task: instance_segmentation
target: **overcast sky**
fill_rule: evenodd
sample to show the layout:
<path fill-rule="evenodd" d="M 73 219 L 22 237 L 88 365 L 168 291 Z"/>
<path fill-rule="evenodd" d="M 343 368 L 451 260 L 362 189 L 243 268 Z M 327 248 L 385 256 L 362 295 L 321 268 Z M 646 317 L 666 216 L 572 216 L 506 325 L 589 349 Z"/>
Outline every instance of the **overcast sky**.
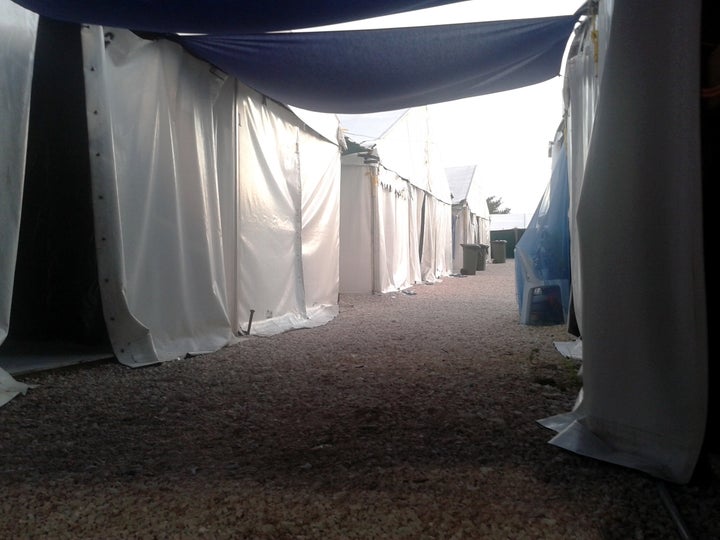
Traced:
<path fill-rule="evenodd" d="M 439 104 L 431 106 L 436 131 L 434 137 L 439 146 L 446 166 L 477 165 L 484 179 L 487 193 L 502 199 L 503 205 L 514 213 L 526 214 L 529 221 L 549 181 L 551 161 L 548 155 L 548 147 L 562 118 L 562 77 L 557 77 L 549 81 L 516 90 Z M 515 19 L 572 14 L 583 4 L 582 0 L 470 0 L 446 6 L 334 26 L 333 29 L 373 28 Z"/>

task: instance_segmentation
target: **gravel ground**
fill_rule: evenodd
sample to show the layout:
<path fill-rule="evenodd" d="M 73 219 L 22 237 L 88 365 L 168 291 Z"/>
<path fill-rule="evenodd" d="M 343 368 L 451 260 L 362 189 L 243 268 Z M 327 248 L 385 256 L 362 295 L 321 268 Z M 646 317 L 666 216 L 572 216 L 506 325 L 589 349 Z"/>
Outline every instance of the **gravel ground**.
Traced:
<path fill-rule="evenodd" d="M 720 538 L 720 483 L 712 476 L 687 486 L 663 485 L 644 474 L 572 454 L 547 443 L 553 434 L 535 421 L 571 409 L 580 386 L 576 365 L 559 354 L 552 343 L 571 339 L 564 327 L 519 325 L 515 294 L 513 258 L 471 276 L 449 277 L 433 285 L 418 285 L 406 293 L 379 295 L 340 295 L 340 316 L 321 328 L 293 331 L 269 338 L 251 337 L 215 353 L 139 369 L 104 362 L 16 377 L 37 386 L 0 408 L 0 539 L 101 539 L 461 539 L 669 539 L 683 538 L 661 495 L 670 495 L 694 539 Z"/>

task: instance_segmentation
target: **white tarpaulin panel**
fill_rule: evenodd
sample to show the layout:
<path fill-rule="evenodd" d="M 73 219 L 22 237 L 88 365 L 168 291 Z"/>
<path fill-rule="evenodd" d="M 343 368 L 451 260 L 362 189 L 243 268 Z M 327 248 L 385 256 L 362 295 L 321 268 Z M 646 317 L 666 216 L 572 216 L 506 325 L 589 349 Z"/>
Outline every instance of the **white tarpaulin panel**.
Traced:
<path fill-rule="evenodd" d="M 431 283 L 450 273 L 451 269 L 452 246 L 451 241 L 451 205 L 428 196 L 425 201 L 425 212 L 423 242 L 421 263 L 422 281 Z"/>
<path fill-rule="evenodd" d="M 670 481 L 687 483 L 698 459 L 705 430 L 708 383 L 708 347 L 706 297 L 703 251 L 702 181 L 700 147 L 700 1 L 661 0 L 648 9 L 647 3 L 619 2 L 613 7 L 611 32 L 599 35 L 601 53 L 606 51 L 595 112 L 576 214 L 581 276 L 583 391 L 573 412 L 542 421 L 559 432 L 551 442 L 574 452 L 634 468 Z M 570 87 L 570 93 L 583 91 L 587 86 L 581 82 Z M 631 229 L 635 240 L 631 250 L 624 240 Z M 582 113 L 572 99 L 574 117 Z M 585 100 L 582 106 L 592 106 L 592 100 Z"/>
<path fill-rule="evenodd" d="M 298 295 L 302 280 L 300 205 L 301 201 L 297 130 L 287 121 L 290 113 L 273 104 L 273 112 L 264 106 L 262 95 L 248 94 L 239 99 L 239 148 L 238 152 L 239 174 L 239 258 L 241 267 L 238 298 L 241 320 L 248 320 L 250 308 L 255 311 L 254 329 L 261 328 L 261 322 L 287 313 L 304 314 L 304 298 Z"/>
<path fill-rule="evenodd" d="M 299 132 L 300 150 L 300 164 L 302 187 L 302 254 L 305 297 L 306 308 L 313 319 L 322 318 L 321 312 L 326 312 L 324 317 L 338 315 L 339 269 L 339 240 L 340 160 L 337 146 L 304 130 Z"/>
<path fill-rule="evenodd" d="M 395 174 L 375 164 L 364 164 L 362 157 L 353 154 L 343 157 L 341 220 L 341 292 L 392 292 L 405 289 L 421 282 L 433 282 L 450 272 L 451 256 L 451 205 L 439 201 Z"/>
<path fill-rule="evenodd" d="M 410 196 L 407 182 L 391 172 L 381 168 L 378 182 L 376 186 L 377 214 L 377 223 L 376 236 L 378 271 L 378 290 L 383 293 L 401 290 L 411 286 L 409 261 L 410 255 L 409 229 L 410 225 L 409 204 L 408 200 Z"/>
<path fill-rule="evenodd" d="M 599 15 L 587 19 L 577 30 L 573 44 L 574 52 L 568 59 L 565 72 L 565 94 L 567 113 L 566 122 L 567 126 L 565 139 L 567 148 L 568 160 L 570 223 L 572 237 L 577 237 L 574 217 L 582 188 L 582 182 L 592 129 L 600 80 L 599 75 L 599 62 L 594 61 L 597 49 L 593 39 L 593 32 L 597 32 Z M 582 276 L 578 242 L 571 242 L 571 268 L 574 310 L 577 326 L 582 330 Z M 602 36 L 608 36 L 605 31 Z"/>
<path fill-rule="evenodd" d="M 122 362 L 135 365 L 177 358 L 191 352 L 215 350 L 232 340 L 226 302 L 225 279 L 221 241 L 213 109 L 224 79 L 212 74 L 208 65 L 183 52 L 177 45 L 166 41 L 144 41 L 127 31 L 86 26 L 83 30 L 89 133 L 101 290 L 108 329 L 115 353 Z"/>
<path fill-rule="evenodd" d="M 29 119 L 32 77 L 38 16 L 6 0 L 0 0 L 0 117 L 2 124 L 0 131 L 0 229 L 2 236 L 0 254 L 0 345 L 5 340 L 9 327 L 13 284 L 19 236 Z"/>
<path fill-rule="evenodd" d="M 250 310 L 254 310 L 253 333 L 270 335 L 293 328 L 323 324 L 337 314 L 339 218 L 339 185 L 340 165 L 338 145 L 322 139 L 300 127 L 297 117 L 288 109 L 246 88 L 238 99 L 239 128 L 238 143 L 239 258 L 240 266 L 238 296 L 240 321 L 249 320 Z"/>
<path fill-rule="evenodd" d="M 321 137 L 285 107 L 262 97 L 188 54 L 171 41 L 146 41 L 125 30 L 87 27 L 82 30 L 99 271 L 106 321 L 115 353 L 123 363 L 135 366 L 217 349 L 234 341 L 255 309 L 253 332 L 272 333 L 295 327 L 322 324 L 337 314 L 338 254 L 339 149 L 337 143 Z"/>
<path fill-rule="evenodd" d="M 363 158 L 355 154 L 342 157 L 340 212 L 340 291 L 344 293 L 373 293 L 374 277 L 374 246 L 373 242 L 374 204 L 374 192 L 377 181 L 377 166 L 366 166 Z"/>
<path fill-rule="evenodd" d="M 350 154 L 342 157 L 342 191 L 340 238 L 341 293 L 395 292 L 412 286 L 420 278 L 418 249 L 415 228 L 416 217 L 413 211 L 413 202 L 417 195 L 411 185 L 394 173 L 374 163 L 364 163 L 364 158 L 356 154 Z"/>
<path fill-rule="evenodd" d="M 428 196 L 424 191 L 408 183 L 409 200 L 408 198 L 409 208 L 409 246 L 407 268 L 408 273 L 407 280 L 410 284 L 418 283 L 422 282 L 421 246 L 421 242 L 423 231 L 422 225 L 423 221 L 424 203 Z"/>

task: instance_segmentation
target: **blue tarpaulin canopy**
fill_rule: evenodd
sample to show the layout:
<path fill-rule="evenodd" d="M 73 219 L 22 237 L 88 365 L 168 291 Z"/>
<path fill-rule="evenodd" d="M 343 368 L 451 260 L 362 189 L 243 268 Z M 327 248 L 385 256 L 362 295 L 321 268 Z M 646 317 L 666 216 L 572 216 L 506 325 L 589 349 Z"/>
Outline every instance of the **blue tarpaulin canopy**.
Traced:
<path fill-rule="evenodd" d="M 503 91 L 542 82 L 559 74 L 564 52 L 576 19 L 572 16 L 520 20 L 403 28 L 331 32 L 284 33 L 224 36 L 183 36 L 178 39 L 187 50 L 224 70 L 262 93 L 282 102 L 307 109 L 341 113 L 360 113 L 401 109 Z"/>
<path fill-rule="evenodd" d="M 125 28 L 175 40 L 196 56 L 216 66 L 260 92 L 282 103 L 310 110 L 335 113 L 364 113 L 407 108 L 503 91 L 539 83 L 559 74 L 565 48 L 578 15 L 477 23 L 369 30 L 264 33 L 270 30 L 302 27 L 412 10 L 451 3 L 447 0 L 416 2 L 398 0 L 347 5 L 327 2 L 315 3 L 311 6 L 300 2 L 193 2 L 188 0 L 170 3 L 157 1 L 101 2 L 18 0 L 19 4 L 44 16 L 73 22 Z"/>
<path fill-rule="evenodd" d="M 268 32 L 313 27 L 428 8 L 454 3 L 460 0 L 364 0 L 360 2 L 339 2 L 332 0 L 315 0 L 311 2 L 294 0 L 97 0 L 13 0 L 18 4 L 41 15 L 63 21 L 119 27 L 139 31 L 165 33 L 222 33 L 231 34 Z"/>

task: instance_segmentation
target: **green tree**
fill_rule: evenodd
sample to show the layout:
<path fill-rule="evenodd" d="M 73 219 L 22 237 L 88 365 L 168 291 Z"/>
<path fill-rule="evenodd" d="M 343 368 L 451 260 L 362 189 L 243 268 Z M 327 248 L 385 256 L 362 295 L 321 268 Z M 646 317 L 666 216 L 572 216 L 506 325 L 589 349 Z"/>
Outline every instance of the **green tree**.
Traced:
<path fill-rule="evenodd" d="M 503 203 L 502 198 L 494 196 L 489 196 L 486 200 L 490 214 L 507 214 L 511 212 L 510 208 L 501 208 Z"/>

